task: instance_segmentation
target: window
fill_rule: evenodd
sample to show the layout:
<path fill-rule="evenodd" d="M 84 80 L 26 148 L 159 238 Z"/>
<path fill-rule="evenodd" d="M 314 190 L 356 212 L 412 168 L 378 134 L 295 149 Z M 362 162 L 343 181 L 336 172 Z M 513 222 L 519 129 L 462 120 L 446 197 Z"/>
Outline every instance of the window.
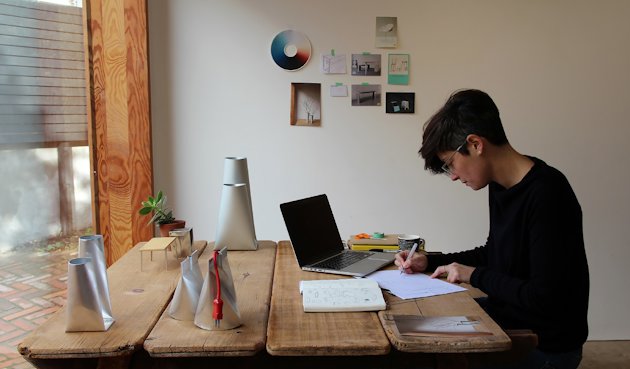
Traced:
<path fill-rule="evenodd" d="M 81 1 L 55 1 L 55 3 L 12 0 L 0 0 L 0 179 L 0 252 L 34 244 L 46 248 L 61 246 L 73 235 L 92 232 L 91 182 L 87 128 L 85 65 Z"/>

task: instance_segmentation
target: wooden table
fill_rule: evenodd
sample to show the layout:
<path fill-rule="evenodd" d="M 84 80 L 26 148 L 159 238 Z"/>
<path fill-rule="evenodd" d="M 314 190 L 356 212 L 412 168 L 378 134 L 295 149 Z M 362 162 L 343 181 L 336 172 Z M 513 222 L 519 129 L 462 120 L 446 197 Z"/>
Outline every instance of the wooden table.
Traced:
<path fill-rule="evenodd" d="M 144 348 L 154 358 L 201 357 L 214 356 L 253 356 L 265 348 L 267 325 L 276 251 L 276 243 L 272 241 L 258 241 L 258 251 L 228 251 L 228 260 L 233 277 L 237 296 L 237 302 L 243 325 L 234 329 L 222 331 L 210 331 L 199 328 L 191 321 L 179 321 L 171 318 L 165 310 L 157 324 L 144 343 Z M 208 261 L 212 255 L 213 243 L 211 243 L 199 260 L 204 278 L 208 271 Z M 166 360 L 155 360 L 159 367 L 164 367 Z"/>
<path fill-rule="evenodd" d="M 462 292 L 426 298 L 403 300 L 388 293 L 384 294 L 387 305 L 387 310 L 378 312 L 378 316 L 393 347 L 402 352 L 447 353 L 469 353 L 506 351 L 511 348 L 511 339 L 487 314 L 474 300 L 469 293 Z M 396 314 L 423 316 L 477 316 L 484 326 L 489 329 L 491 335 L 469 336 L 453 336 L 449 337 L 427 336 L 418 337 L 402 336 L 398 334 L 392 316 Z"/>
<path fill-rule="evenodd" d="M 302 271 L 298 265 L 290 241 L 280 241 L 278 245 L 267 336 L 267 353 L 277 356 L 324 356 L 347 355 L 357 356 L 366 355 L 384 355 L 389 353 L 391 346 L 382 328 L 376 312 L 303 313 L 302 298 L 299 292 L 299 281 L 304 280 L 338 279 L 345 277 L 321 273 Z"/>
<path fill-rule="evenodd" d="M 113 314 L 116 321 L 107 332 L 65 332 L 66 310 L 62 308 L 48 320 L 29 335 L 18 346 L 18 350 L 25 359 L 37 367 L 48 368 L 70 368 L 74 367 L 87 368 L 123 368 L 128 367 L 135 352 L 143 347 L 145 339 L 158 320 L 169 301 L 178 282 L 180 273 L 179 262 L 173 258 L 168 260 L 169 271 L 165 271 L 163 262 L 147 262 L 140 272 L 140 248 L 145 244 L 141 241 L 107 270 Z M 193 247 L 201 251 L 205 248 L 207 241 L 195 241 Z"/>
<path fill-rule="evenodd" d="M 267 336 L 267 352 L 274 357 L 293 357 L 293 360 L 275 360 L 279 363 L 315 367 L 327 365 L 373 368 L 383 367 L 394 368 L 407 368 L 411 366 L 450 367 L 463 368 L 468 367 L 467 357 L 461 353 L 492 352 L 510 350 L 511 340 L 476 303 L 469 293 L 464 292 L 403 302 L 398 298 L 386 294 L 387 310 L 377 313 L 371 312 L 335 313 L 304 313 L 298 288 L 299 280 L 336 279 L 345 277 L 303 271 L 299 269 L 290 241 L 279 241 Z M 435 315 L 476 315 L 491 329 L 492 335 L 471 338 L 443 337 L 416 338 L 412 340 L 396 337 L 392 331 L 383 328 L 382 322 L 387 327 L 386 315 L 391 313 Z"/>

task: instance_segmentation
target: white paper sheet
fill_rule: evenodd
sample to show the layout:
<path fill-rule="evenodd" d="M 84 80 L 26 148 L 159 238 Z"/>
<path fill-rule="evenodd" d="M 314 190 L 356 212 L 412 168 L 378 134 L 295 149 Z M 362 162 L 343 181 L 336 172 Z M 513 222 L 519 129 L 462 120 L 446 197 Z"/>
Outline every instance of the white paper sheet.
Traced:
<path fill-rule="evenodd" d="M 322 55 L 322 59 L 321 70 L 324 74 L 347 74 L 346 67 L 346 54 L 338 55 L 334 55 L 326 54 Z"/>
<path fill-rule="evenodd" d="M 447 294 L 457 292 L 466 291 L 465 288 L 438 279 L 434 279 L 427 275 L 421 273 L 411 274 L 401 273 L 397 270 L 386 270 L 382 271 L 378 271 L 367 276 L 367 278 L 376 280 L 380 287 L 389 291 L 393 294 L 403 299 L 408 299 L 426 297 Z"/>
<path fill-rule="evenodd" d="M 347 85 L 331 85 L 330 88 L 330 95 L 333 97 L 344 97 L 348 96 L 348 90 Z"/>

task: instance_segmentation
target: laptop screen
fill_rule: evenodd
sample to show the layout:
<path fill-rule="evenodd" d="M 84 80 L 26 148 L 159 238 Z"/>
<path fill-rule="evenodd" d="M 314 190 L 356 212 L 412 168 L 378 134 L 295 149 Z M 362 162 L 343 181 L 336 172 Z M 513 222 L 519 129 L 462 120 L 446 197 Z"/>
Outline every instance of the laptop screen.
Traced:
<path fill-rule="evenodd" d="M 281 204 L 280 207 L 298 262 L 301 267 L 318 261 L 343 251 L 343 243 L 341 237 L 334 219 L 326 194 L 316 196 Z"/>

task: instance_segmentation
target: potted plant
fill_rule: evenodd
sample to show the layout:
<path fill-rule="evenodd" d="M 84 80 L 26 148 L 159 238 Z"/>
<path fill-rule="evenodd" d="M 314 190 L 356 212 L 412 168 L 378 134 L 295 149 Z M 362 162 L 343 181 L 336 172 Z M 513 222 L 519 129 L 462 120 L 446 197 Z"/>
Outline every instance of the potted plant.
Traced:
<path fill-rule="evenodd" d="M 166 208 L 166 197 L 160 189 L 156 197 L 149 196 L 147 201 L 142 202 L 142 208 L 138 211 L 142 215 L 147 215 L 152 213 L 153 215 L 149 221 L 148 225 L 153 223 L 159 226 L 160 236 L 165 237 L 169 236 L 169 231 L 177 228 L 181 228 L 185 227 L 185 221 L 176 219 L 173 215 L 173 210 Z"/>

